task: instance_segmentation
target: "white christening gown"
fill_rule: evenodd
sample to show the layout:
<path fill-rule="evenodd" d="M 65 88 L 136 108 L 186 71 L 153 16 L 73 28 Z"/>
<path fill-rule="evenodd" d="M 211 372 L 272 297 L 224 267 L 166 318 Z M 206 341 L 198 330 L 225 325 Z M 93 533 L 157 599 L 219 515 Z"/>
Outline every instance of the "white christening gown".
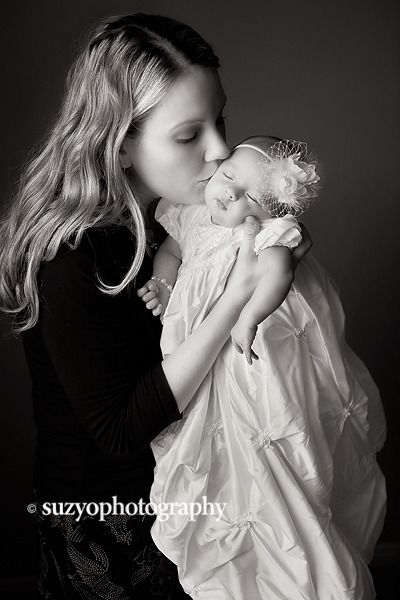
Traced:
<path fill-rule="evenodd" d="M 158 548 L 177 565 L 182 588 L 193 598 L 213 600 L 371 600 L 376 596 L 367 565 L 383 525 L 385 509 L 385 482 L 375 458 L 385 439 L 385 420 L 378 391 L 365 366 L 345 343 L 343 311 L 336 290 L 328 276 L 314 258 L 306 256 L 296 270 L 295 280 L 284 303 L 259 326 L 253 348 L 260 358 L 250 366 L 228 341 L 179 422 L 171 424 L 151 444 L 157 462 L 151 500 L 154 504 L 200 502 L 227 503 L 221 518 L 217 512 L 193 517 L 178 510 L 166 520 L 156 520 L 151 535 Z M 180 244 L 183 261 L 164 318 L 161 344 L 164 355 L 170 354 L 204 319 L 223 290 L 235 258 L 241 228 L 232 229 L 212 224 L 206 205 L 173 205 L 160 201 L 155 217 Z M 297 222 L 291 215 L 264 221 L 255 243 L 256 252 L 273 245 L 297 246 L 301 239 Z"/>

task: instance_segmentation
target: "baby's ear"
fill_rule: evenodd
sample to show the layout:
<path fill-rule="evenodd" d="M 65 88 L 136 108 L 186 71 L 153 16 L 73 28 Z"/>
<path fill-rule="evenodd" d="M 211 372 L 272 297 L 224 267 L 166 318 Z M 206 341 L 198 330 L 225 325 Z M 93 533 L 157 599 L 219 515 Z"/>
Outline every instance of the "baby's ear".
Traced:
<path fill-rule="evenodd" d="M 122 169 L 127 169 L 131 167 L 132 166 L 132 162 L 129 153 L 127 149 L 127 144 L 126 139 L 122 142 L 121 147 L 119 153 L 119 161 Z"/>

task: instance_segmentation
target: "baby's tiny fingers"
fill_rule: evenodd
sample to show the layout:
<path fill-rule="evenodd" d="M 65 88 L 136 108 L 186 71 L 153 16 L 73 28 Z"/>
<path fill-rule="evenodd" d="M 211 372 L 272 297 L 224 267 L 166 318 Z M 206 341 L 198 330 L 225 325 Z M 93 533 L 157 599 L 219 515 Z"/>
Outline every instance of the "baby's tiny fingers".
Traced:
<path fill-rule="evenodd" d="M 156 297 L 156 293 L 153 291 L 148 291 L 142 298 L 146 303 Z"/>
<path fill-rule="evenodd" d="M 159 316 L 161 314 L 163 306 L 161 305 L 163 304 L 158 304 L 158 306 L 154 309 L 152 310 L 152 314 L 155 316 Z"/>
<path fill-rule="evenodd" d="M 144 296 L 144 294 L 148 292 L 148 287 L 145 285 L 137 290 L 137 294 L 140 298 Z"/>
<path fill-rule="evenodd" d="M 151 300 L 146 302 L 146 308 L 152 310 L 156 308 L 159 304 L 159 302 L 158 298 L 154 297 L 156 298 L 151 299 Z"/>

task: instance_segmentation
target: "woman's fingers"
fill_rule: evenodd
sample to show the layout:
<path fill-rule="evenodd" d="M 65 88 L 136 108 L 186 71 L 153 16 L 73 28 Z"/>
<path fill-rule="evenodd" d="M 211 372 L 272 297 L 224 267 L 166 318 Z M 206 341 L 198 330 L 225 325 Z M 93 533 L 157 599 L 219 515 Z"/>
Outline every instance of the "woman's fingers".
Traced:
<path fill-rule="evenodd" d="M 259 360 L 259 358 L 257 354 L 253 351 L 250 345 L 244 345 L 243 350 L 246 360 L 250 366 L 251 364 L 252 366 L 252 361 L 255 360 Z"/>
<path fill-rule="evenodd" d="M 309 250 L 312 248 L 313 242 L 307 229 L 304 224 L 300 224 L 302 236 L 302 240 L 301 244 L 292 251 L 292 259 L 293 267 L 296 268 L 298 264 Z"/>
<path fill-rule="evenodd" d="M 257 269 L 257 257 L 254 251 L 255 238 L 259 230 L 259 223 L 257 219 L 253 217 L 247 217 L 243 223 L 241 243 L 234 266 L 228 278 L 226 292 L 235 294 L 237 302 L 246 302 L 253 293 L 257 283 L 258 278 Z"/>
<path fill-rule="evenodd" d="M 239 344 L 233 339 L 232 338 L 232 343 L 235 349 L 239 354 L 243 354 L 243 351 Z"/>
<path fill-rule="evenodd" d="M 242 240 L 239 252 L 242 254 L 249 254 L 254 257 L 254 248 L 255 238 L 258 233 L 260 229 L 260 225 L 259 220 L 252 216 L 250 216 L 245 219 L 242 232 Z"/>
<path fill-rule="evenodd" d="M 244 343 L 242 348 L 233 338 L 231 338 L 232 343 L 236 351 L 240 354 L 244 354 L 245 358 L 249 365 L 252 365 L 252 361 L 255 360 L 259 360 L 259 356 L 252 350 L 251 346 L 246 346 Z"/>
<path fill-rule="evenodd" d="M 252 360 L 251 353 L 249 351 L 245 350 L 244 353 L 246 360 L 249 365 L 252 365 Z"/>
<path fill-rule="evenodd" d="M 243 225 L 242 236 L 241 242 L 236 262 L 239 271 L 241 271 L 247 281 L 252 281 L 257 274 L 257 258 L 255 252 L 254 252 L 255 238 L 260 229 L 260 224 L 257 218 L 251 216 L 246 218 Z"/>

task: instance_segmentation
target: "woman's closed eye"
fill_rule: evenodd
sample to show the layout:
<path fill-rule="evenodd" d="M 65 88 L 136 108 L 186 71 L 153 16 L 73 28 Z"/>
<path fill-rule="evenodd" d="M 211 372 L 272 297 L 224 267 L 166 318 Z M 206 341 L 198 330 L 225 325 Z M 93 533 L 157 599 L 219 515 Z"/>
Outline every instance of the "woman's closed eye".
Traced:
<path fill-rule="evenodd" d="M 233 176 L 228 172 L 224 171 L 223 170 L 223 174 L 228 180 L 233 182 L 234 180 Z"/>
<path fill-rule="evenodd" d="M 191 135 L 179 137 L 175 140 L 179 143 L 189 143 L 197 139 L 200 133 L 200 129 L 196 129 Z M 217 127 L 220 128 L 224 129 L 225 125 L 225 120 L 226 120 L 225 116 L 221 115 L 217 118 L 216 123 Z"/>
<path fill-rule="evenodd" d="M 194 131 L 192 135 L 187 137 L 178 138 L 175 140 L 179 143 L 183 143 L 183 144 L 192 142 L 193 141 L 198 137 L 199 133 L 199 131 L 197 130 L 195 131 Z"/>

